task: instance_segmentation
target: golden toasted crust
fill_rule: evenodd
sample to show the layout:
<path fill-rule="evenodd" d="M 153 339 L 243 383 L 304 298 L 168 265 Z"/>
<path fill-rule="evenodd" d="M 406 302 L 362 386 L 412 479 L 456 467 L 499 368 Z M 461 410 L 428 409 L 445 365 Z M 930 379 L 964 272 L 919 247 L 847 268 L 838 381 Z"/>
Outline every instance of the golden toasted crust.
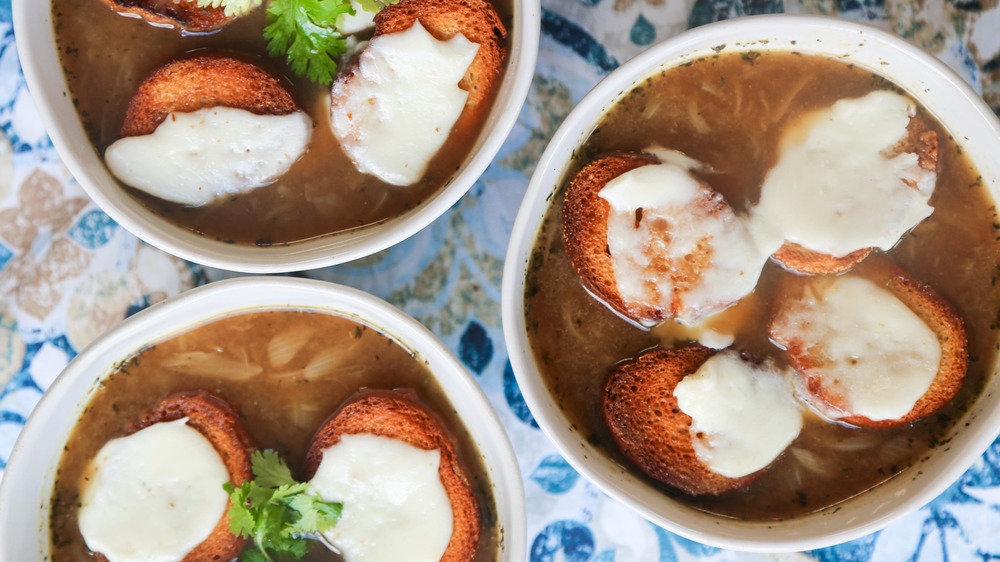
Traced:
<path fill-rule="evenodd" d="M 770 258 L 786 269 L 800 274 L 815 275 L 831 274 L 844 272 L 852 268 L 871 254 L 876 248 L 863 248 L 838 258 L 833 256 L 810 250 L 791 242 L 785 242 Z M 906 152 L 917 154 L 919 167 L 936 173 L 939 151 L 939 140 L 936 132 L 929 129 L 925 121 L 918 117 L 912 117 L 907 125 L 907 135 L 891 152 L 890 157 Z"/>
<path fill-rule="evenodd" d="M 500 76 L 507 55 L 503 43 L 507 31 L 494 7 L 487 0 L 403 0 L 395 4 L 385 7 L 375 17 L 375 36 L 407 30 L 418 19 L 425 29 L 436 39 L 444 41 L 460 33 L 480 47 L 466 74 L 460 82 L 458 87 L 469 92 L 467 107 L 475 107 L 490 98 Z"/>
<path fill-rule="evenodd" d="M 601 405 L 606 424 L 621 452 L 647 475 L 663 483 L 693 495 L 717 495 L 747 486 L 761 474 L 763 470 L 738 478 L 730 478 L 713 472 L 698 459 L 690 435 L 692 418 L 680 410 L 674 391 L 678 383 L 686 376 L 696 372 L 716 351 L 698 345 L 669 350 L 656 348 L 620 364 L 613 369 L 605 382 L 601 398 Z"/>
<path fill-rule="evenodd" d="M 660 163 L 657 158 L 648 154 L 619 153 L 599 158 L 589 163 L 574 176 L 566 193 L 562 213 L 563 240 L 568 259 L 583 283 L 590 291 L 624 316 L 637 320 L 663 321 L 668 317 L 669 312 L 655 307 L 628 307 L 618 292 L 607 241 L 608 219 L 610 212 L 610 204 L 598 195 L 607 183 L 625 173 L 642 166 Z"/>
<path fill-rule="evenodd" d="M 173 25 L 190 32 L 204 32 L 221 28 L 239 16 L 226 16 L 222 7 L 214 8 L 200 8 L 192 1 L 134 0 L 100 0 L 117 12 L 135 14 L 149 22 Z"/>
<path fill-rule="evenodd" d="M 844 272 L 852 268 L 873 252 L 875 248 L 863 248 L 841 257 L 836 257 L 807 249 L 800 245 L 790 242 L 785 242 L 770 258 L 783 267 L 796 273 L 811 275 L 833 274 Z"/>
<path fill-rule="evenodd" d="M 915 404 L 910 412 L 898 419 L 876 421 L 860 415 L 848 415 L 838 420 L 860 427 L 890 427 L 904 425 L 929 416 L 939 410 L 955 396 L 964 382 L 968 364 L 967 338 L 963 322 L 948 302 L 929 286 L 913 279 L 902 269 L 887 260 L 874 258 L 866 261 L 857 268 L 855 274 L 887 289 L 916 314 L 934 333 L 941 345 L 941 357 L 938 372 L 927 391 Z M 775 300 L 776 304 L 769 327 L 770 338 L 785 348 L 789 362 L 806 384 L 798 385 L 821 405 L 828 405 L 837 410 L 849 413 L 849 407 L 824 387 L 822 380 L 812 372 L 824 365 L 825 357 L 797 334 L 782 331 L 779 319 L 786 307 L 797 301 L 810 284 L 810 278 L 787 276 L 779 285 Z"/>
<path fill-rule="evenodd" d="M 313 477 L 323 457 L 323 450 L 338 443 L 343 434 L 372 434 L 399 440 L 418 448 L 426 450 L 438 449 L 440 453 L 439 476 L 451 503 L 453 515 L 453 531 L 446 550 L 441 559 L 442 562 L 454 562 L 471 560 L 476 552 L 480 534 L 479 505 L 457 456 L 453 443 L 433 414 L 417 403 L 410 392 L 366 390 L 360 392 L 343 404 L 335 414 L 325 422 L 315 434 L 308 449 L 303 466 L 304 477 L 307 481 Z"/>
<path fill-rule="evenodd" d="M 284 115 L 297 111 L 298 107 L 289 92 L 273 77 L 253 64 L 225 56 L 203 55 L 173 61 L 159 68 L 143 81 L 130 101 L 121 130 L 121 136 L 126 137 L 151 134 L 172 112 L 190 112 L 210 107 L 223 106 L 245 110 L 260 115 Z"/>
<path fill-rule="evenodd" d="M 157 423 L 172 421 L 187 417 L 187 424 L 205 436 L 219 454 L 229 473 L 231 482 L 238 487 L 252 478 L 251 463 L 250 459 L 253 448 L 249 438 L 237 414 L 227 402 L 207 392 L 195 391 L 170 395 L 140 419 L 133 428 L 133 432 Z M 226 511 L 210 535 L 184 558 L 183 562 L 205 562 L 234 559 L 243 550 L 247 541 L 231 533 L 227 502 Z"/>

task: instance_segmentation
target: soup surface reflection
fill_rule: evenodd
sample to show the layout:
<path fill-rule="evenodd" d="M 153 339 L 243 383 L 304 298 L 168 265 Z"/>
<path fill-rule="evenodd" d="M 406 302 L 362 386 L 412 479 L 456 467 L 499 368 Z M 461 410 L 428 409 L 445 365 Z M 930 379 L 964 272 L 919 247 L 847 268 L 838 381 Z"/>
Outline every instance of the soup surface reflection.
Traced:
<path fill-rule="evenodd" d="M 77 528 L 78 497 L 88 463 L 108 440 L 124 435 L 127 427 L 166 396 L 180 391 L 206 390 L 228 401 L 241 415 L 253 444 L 260 449 L 273 449 L 281 455 L 297 478 L 311 436 L 338 407 L 359 389 L 415 389 L 419 401 L 438 416 L 451 437 L 480 505 L 483 531 L 475 560 L 496 560 L 499 549 L 499 533 L 491 485 L 476 447 L 425 363 L 389 337 L 348 318 L 319 313 L 288 311 L 270 311 L 240 314 L 215 321 L 152 346 L 129 359 L 103 380 L 78 422 L 63 452 L 53 493 L 51 524 L 54 562 L 94 560 Z M 316 542 L 306 559 L 335 561 L 341 559 Z"/>
<path fill-rule="evenodd" d="M 666 70 L 640 83 L 608 112 L 572 162 L 548 210 L 531 255 L 525 288 L 526 320 L 535 360 L 552 395 L 576 430 L 624 466 L 632 465 L 620 454 L 603 420 L 600 405 L 601 389 L 611 366 L 650 347 L 683 345 L 687 341 L 671 320 L 649 331 L 622 319 L 588 293 L 566 259 L 561 232 L 561 205 L 566 186 L 578 169 L 599 155 L 622 151 L 640 151 L 654 145 L 678 150 L 707 165 L 711 171 L 699 175 L 741 213 L 758 199 L 763 177 L 777 160 L 777 143 L 784 126 L 804 112 L 829 106 L 838 99 L 858 97 L 877 89 L 899 89 L 882 77 L 836 60 L 796 53 L 725 53 Z M 994 203 L 954 139 L 922 108 L 918 113 L 940 134 L 940 153 L 937 188 L 930 202 L 935 212 L 885 255 L 917 279 L 931 285 L 953 305 L 965 323 L 969 340 L 969 371 L 963 387 L 953 402 L 928 419 L 898 429 L 860 429 L 827 421 L 808 411 L 804 430 L 764 476 L 745 489 L 715 497 L 691 497 L 663 486 L 663 491 L 703 510 L 737 518 L 760 520 L 783 519 L 833 505 L 897 475 L 932 448 L 946 445 L 941 440 L 983 387 L 997 356 L 1000 235 Z M 736 348 L 787 367 L 783 354 L 769 341 L 767 329 L 775 283 L 788 272 L 769 261 L 753 293 L 712 321 L 720 329 L 734 331 Z"/>

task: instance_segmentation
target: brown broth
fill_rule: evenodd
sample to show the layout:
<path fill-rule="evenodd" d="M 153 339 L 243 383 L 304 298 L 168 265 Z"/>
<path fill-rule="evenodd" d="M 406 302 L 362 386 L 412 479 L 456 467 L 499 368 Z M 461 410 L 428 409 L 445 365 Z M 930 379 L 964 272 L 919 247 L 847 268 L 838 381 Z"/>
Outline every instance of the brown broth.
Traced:
<path fill-rule="evenodd" d="M 809 412 L 800 436 L 760 479 L 746 489 L 716 497 L 691 497 L 646 478 L 618 452 L 600 410 L 600 393 L 610 367 L 655 345 L 667 347 L 686 341 L 671 321 L 648 332 L 622 319 L 585 290 L 565 256 L 561 231 L 562 194 L 574 173 L 596 156 L 617 151 L 638 151 L 655 144 L 679 150 L 709 165 L 714 172 L 703 177 L 740 212 L 758 198 L 760 181 L 776 160 L 776 144 L 783 125 L 799 114 L 877 89 L 896 89 L 892 84 L 866 71 L 835 60 L 788 53 L 734 53 L 701 59 L 685 66 L 667 70 L 634 88 L 606 115 L 572 163 L 546 215 L 534 246 L 526 281 L 526 321 L 534 355 L 550 392 L 571 423 L 590 441 L 640 477 L 699 509 L 746 520 L 779 520 L 828 507 L 887 480 L 943 444 L 942 439 L 983 387 L 996 357 L 1000 245 L 995 207 L 974 169 L 955 142 L 933 118 L 921 110 L 921 114 L 940 135 L 939 181 L 930 203 L 936 211 L 886 255 L 920 280 L 930 284 L 951 302 L 965 322 L 969 340 L 970 363 L 966 381 L 958 396 L 943 410 L 925 420 L 900 429 L 866 430 L 830 423 Z M 789 273 L 768 262 L 754 293 L 712 321 L 736 331 L 735 347 L 787 367 L 783 354 L 768 340 L 766 328 L 775 281 Z"/>
<path fill-rule="evenodd" d="M 228 51 L 257 64 L 282 79 L 302 109 L 314 119 L 313 139 L 307 153 L 274 183 L 242 195 L 226 197 L 203 206 L 191 207 L 162 200 L 135 189 L 121 186 L 154 213 L 189 230 L 225 242 L 262 245 L 285 244 L 379 223 L 416 208 L 447 184 L 465 160 L 476 141 L 490 104 L 463 115 L 420 181 L 408 187 L 393 186 L 357 171 L 333 135 L 329 125 L 329 88 L 295 77 L 283 60 L 267 56 L 262 30 L 267 22 L 262 8 L 212 34 L 182 34 L 178 30 L 154 27 L 137 18 L 121 16 L 97 0 L 52 0 L 58 48 L 73 100 L 93 144 L 99 155 L 117 139 L 129 100 L 144 78 L 161 65 L 196 50 Z M 497 10 L 509 31 L 512 19 L 510 3 L 498 3 Z"/>
<path fill-rule="evenodd" d="M 200 389 L 224 398 L 239 411 L 255 447 L 273 449 L 281 455 L 297 477 L 312 433 L 349 397 L 362 388 L 385 389 L 414 388 L 420 401 L 438 416 L 451 437 L 480 505 L 483 532 L 475 560 L 497 560 L 500 540 L 492 488 L 477 447 L 425 364 L 390 338 L 350 319 L 325 314 L 288 311 L 272 311 L 236 315 L 207 324 L 139 352 L 105 378 L 79 419 L 63 452 L 54 486 L 51 516 L 52 562 L 94 560 L 80 534 L 77 522 L 79 489 L 89 463 L 108 440 L 124 435 L 130 425 L 165 397 L 175 392 Z M 274 367 L 268 351 L 277 336 L 290 340 L 309 339 L 287 363 Z M 204 352 L 233 363 L 232 370 L 210 360 L 194 362 L 190 368 L 175 366 L 182 354 Z M 306 560 L 337 562 L 340 558 L 316 543 Z M 246 378 L 236 375 L 243 365 L 260 366 L 260 373 Z M 308 375 L 303 374 L 321 363 L 325 366 Z M 218 376 L 221 371 L 235 373 L 229 379 Z"/>

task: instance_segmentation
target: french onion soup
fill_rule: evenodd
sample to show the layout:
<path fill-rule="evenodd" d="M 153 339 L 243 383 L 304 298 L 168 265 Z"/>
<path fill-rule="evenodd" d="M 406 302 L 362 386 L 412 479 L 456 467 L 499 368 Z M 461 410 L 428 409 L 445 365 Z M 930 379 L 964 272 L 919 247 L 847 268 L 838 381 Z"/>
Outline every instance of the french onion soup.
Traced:
<path fill-rule="evenodd" d="M 622 95 L 581 145 L 554 194 L 531 252 L 525 284 L 525 319 L 536 362 L 549 391 L 575 430 L 624 466 L 697 509 L 746 520 L 781 520 L 827 508 L 892 478 L 937 447 L 982 388 L 996 357 L 999 231 L 994 203 L 955 139 L 926 111 L 886 78 L 834 59 L 777 51 L 743 51 L 708 56 L 653 74 Z"/>
<path fill-rule="evenodd" d="M 349 559 L 370 560 L 392 559 L 401 547 L 412 552 L 457 552 L 458 559 L 495 560 L 501 547 L 492 487 L 477 448 L 424 362 L 389 337 L 351 319 L 330 314 L 281 310 L 242 313 L 215 320 L 141 350 L 102 379 L 69 438 L 57 470 L 50 519 L 53 561 L 93 560 L 95 549 L 107 555 L 139 548 L 179 548 L 181 529 L 162 530 L 172 511 L 185 526 L 201 524 L 190 544 L 233 539 L 223 483 L 232 481 L 237 491 L 251 478 L 245 461 L 226 472 L 233 459 L 273 451 L 254 459 L 253 475 L 261 485 L 259 461 L 274 474 L 278 462 L 289 466 L 291 480 L 309 483 L 314 493 L 343 505 L 336 525 L 322 535 Z M 307 560 L 343 560 L 314 537 L 308 544 Z M 168 491 L 170 510 L 123 504 L 122 497 L 139 497 L 148 505 Z M 122 522 L 121 513 L 132 513 L 147 508 L 148 518 Z M 226 548 L 255 548 L 252 538 Z M 188 551 L 182 546 L 173 559 L 181 559 Z M 148 539 L 128 543 L 141 532 Z M 185 505 L 197 515 L 184 516 Z M 230 435 L 220 441 L 217 432 Z"/>
<path fill-rule="evenodd" d="M 413 0 L 384 8 L 378 18 L 357 7 L 357 15 L 338 20 L 342 37 L 328 39 L 341 50 L 353 49 L 337 59 L 331 75 L 332 60 L 291 60 L 284 57 L 311 52 L 279 43 L 292 35 L 293 14 L 270 19 L 263 5 L 210 31 L 187 32 L 153 18 L 149 21 L 100 0 L 53 0 L 53 17 L 59 51 L 71 96 L 94 147 L 124 188 L 152 212 L 181 227 L 224 242 L 262 246 L 288 244 L 384 222 L 419 207 L 449 183 L 475 145 L 504 73 L 512 8 L 509 3 L 491 4 L 488 0 L 436 2 Z M 156 8 L 170 3 L 145 2 Z"/>

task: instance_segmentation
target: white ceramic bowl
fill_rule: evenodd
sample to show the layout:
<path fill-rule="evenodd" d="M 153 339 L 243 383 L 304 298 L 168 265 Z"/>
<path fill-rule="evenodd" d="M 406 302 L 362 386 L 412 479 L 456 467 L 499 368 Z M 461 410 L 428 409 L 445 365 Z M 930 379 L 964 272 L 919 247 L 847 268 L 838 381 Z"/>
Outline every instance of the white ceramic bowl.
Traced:
<path fill-rule="evenodd" d="M 503 324 L 513 369 L 528 406 L 542 429 L 553 439 L 570 464 L 609 494 L 664 528 L 691 539 L 716 546 L 749 551 L 794 551 L 818 548 L 847 541 L 875 531 L 930 501 L 957 479 L 1000 434 L 1000 377 L 994 375 L 954 432 L 949 448 L 934 450 L 930 457 L 874 489 L 822 511 L 780 522 L 750 522 L 724 518 L 701 512 L 673 499 L 619 465 L 572 427 L 539 375 L 527 335 L 524 312 L 525 275 L 532 247 L 553 191 L 560 185 L 573 153 L 592 132 L 601 115 L 636 84 L 656 72 L 716 52 L 712 49 L 725 44 L 730 50 L 783 51 L 833 55 L 889 78 L 907 91 L 947 127 L 982 173 L 983 180 L 995 200 L 1000 201 L 1000 126 L 989 108 L 961 79 L 938 60 L 902 40 L 874 28 L 832 18 L 780 15 L 743 18 L 705 25 L 652 47 L 610 74 L 589 93 L 564 121 L 540 159 L 517 217 L 507 255 L 503 281 Z"/>
<path fill-rule="evenodd" d="M 253 277 L 222 281 L 191 290 L 130 317 L 91 344 L 70 363 L 44 395 L 21 432 L 0 485 L 0 562 L 17 562 L 49 559 L 49 510 L 55 472 L 65 444 L 74 425 L 98 383 L 121 362 L 145 346 L 186 331 L 198 325 L 236 312 L 260 310 L 304 310 L 349 317 L 384 333 L 425 361 L 468 431 L 483 459 L 493 490 L 502 537 L 502 561 L 522 561 L 526 546 L 524 494 L 519 468 L 510 443 L 496 415 L 475 380 L 431 332 L 415 320 L 381 300 L 358 290 L 323 282 L 281 277 Z"/>
<path fill-rule="evenodd" d="M 413 209 L 400 216 L 374 225 L 282 246 L 261 247 L 229 244 L 196 234 L 167 221 L 151 212 L 122 189 L 110 174 L 88 138 L 72 103 L 57 52 L 52 21 L 50 0 L 13 0 L 13 15 L 17 47 L 27 83 L 44 125 L 64 163 L 93 200 L 113 219 L 141 239 L 176 256 L 209 266 L 251 273 L 271 273 L 304 270 L 342 263 L 372 254 L 396 244 L 419 231 L 445 212 L 466 193 L 489 165 L 515 123 L 526 96 L 534 71 L 540 31 L 540 8 L 538 0 L 514 0 L 513 23 L 509 32 L 512 39 L 507 68 L 494 104 L 473 147 L 462 168 L 446 185 Z"/>

